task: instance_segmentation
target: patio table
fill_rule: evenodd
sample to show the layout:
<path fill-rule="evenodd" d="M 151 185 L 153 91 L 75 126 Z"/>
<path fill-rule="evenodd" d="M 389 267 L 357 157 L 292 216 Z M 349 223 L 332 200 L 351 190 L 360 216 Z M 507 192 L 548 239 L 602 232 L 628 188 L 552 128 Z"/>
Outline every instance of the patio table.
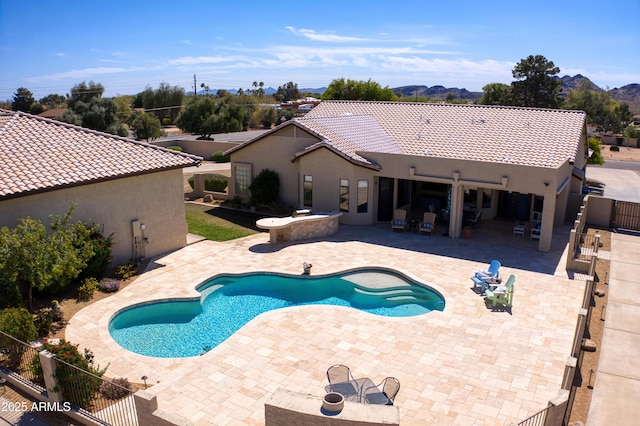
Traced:
<path fill-rule="evenodd" d="M 346 382 L 334 383 L 325 387 L 326 392 L 336 392 L 342 394 L 345 400 L 360 403 L 373 403 L 368 401 L 364 392 L 366 389 L 377 386 L 370 378 L 359 378 Z"/>

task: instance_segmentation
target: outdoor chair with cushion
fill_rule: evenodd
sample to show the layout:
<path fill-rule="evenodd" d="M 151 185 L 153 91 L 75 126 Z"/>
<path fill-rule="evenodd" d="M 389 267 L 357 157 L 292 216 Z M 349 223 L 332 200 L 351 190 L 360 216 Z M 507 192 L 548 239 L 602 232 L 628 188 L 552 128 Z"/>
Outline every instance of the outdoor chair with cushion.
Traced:
<path fill-rule="evenodd" d="M 399 229 L 403 230 L 404 231 L 406 230 L 407 224 L 406 218 L 407 212 L 406 210 L 398 209 L 399 210 L 395 210 L 393 219 L 391 223 L 391 226 L 392 230 Z"/>
<path fill-rule="evenodd" d="M 388 405 L 393 405 L 393 402 L 400 388 L 400 384 L 399 380 L 393 377 L 387 377 L 378 385 L 372 386 L 364 390 L 364 401 L 369 404 Z"/>
<path fill-rule="evenodd" d="M 425 212 L 423 217 L 423 221 L 419 225 L 419 234 L 424 232 L 433 235 L 435 228 L 436 214 L 431 212 Z"/>
<path fill-rule="evenodd" d="M 492 302 L 492 306 L 497 308 L 497 305 L 501 305 L 507 308 L 511 308 L 513 299 L 514 285 L 516 277 L 512 273 L 509 277 L 505 285 L 501 285 L 492 291 L 487 289 L 485 293 L 487 302 Z"/>
<path fill-rule="evenodd" d="M 491 281 L 492 280 L 497 281 L 499 278 L 499 270 L 502 264 L 497 260 L 491 260 L 489 267 L 486 271 L 475 271 L 471 279 L 474 284 L 474 291 L 479 285 L 480 287 L 482 295 L 486 289 L 488 285 L 487 281 Z"/>
<path fill-rule="evenodd" d="M 356 387 L 357 383 L 353 377 L 349 367 L 344 365 L 338 364 L 339 365 L 334 365 L 329 368 L 326 373 L 329 384 L 327 387 L 327 392 L 336 392 L 342 394 L 347 399 L 350 397 L 358 397 L 358 391 Z"/>

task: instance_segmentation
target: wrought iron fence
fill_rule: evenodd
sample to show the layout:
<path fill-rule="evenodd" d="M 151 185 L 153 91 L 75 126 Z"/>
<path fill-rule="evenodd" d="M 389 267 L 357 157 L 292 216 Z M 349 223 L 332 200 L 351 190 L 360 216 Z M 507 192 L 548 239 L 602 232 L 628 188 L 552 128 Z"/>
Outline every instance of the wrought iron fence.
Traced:
<path fill-rule="evenodd" d="M 579 260 L 590 261 L 593 256 L 597 255 L 598 250 L 596 238 L 594 234 L 581 233 L 583 234 L 577 234 L 577 238 L 576 251 L 574 258 Z"/>
<path fill-rule="evenodd" d="M 38 376 L 37 371 L 41 370 L 39 355 L 39 348 L 33 346 L 17 339 L 1 331 L 0 332 L 0 366 L 19 376 L 24 381 L 35 389 L 46 394 L 43 381 Z"/>
<path fill-rule="evenodd" d="M 638 231 L 640 230 L 640 203 L 629 202 L 625 201 L 616 200 L 615 203 L 612 227 L 618 229 L 624 229 Z"/>
<path fill-rule="evenodd" d="M 65 401 L 68 401 L 79 409 L 79 413 L 88 417 L 102 424 L 118 426 L 137 426 L 138 422 L 136 408 L 132 390 L 113 381 L 109 381 L 56 358 L 56 381 Z"/>
<path fill-rule="evenodd" d="M 544 426 L 546 419 L 549 406 L 544 409 L 524 420 L 518 423 L 517 426 Z"/>

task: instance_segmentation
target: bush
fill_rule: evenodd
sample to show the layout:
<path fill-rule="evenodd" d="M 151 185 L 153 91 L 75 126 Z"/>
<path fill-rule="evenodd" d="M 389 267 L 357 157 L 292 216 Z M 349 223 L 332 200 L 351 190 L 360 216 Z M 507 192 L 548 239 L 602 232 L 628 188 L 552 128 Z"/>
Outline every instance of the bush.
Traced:
<path fill-rule="evenodd" d="M 0 275 L 0 309 L 12 307 L 23 307 L 23 299 L 21 294 L 16 283 L 7 278 Z"/>
<path fill-rule="evenodd" d="M 614 145 L 610 146 L 610 151 L 615 152 L 619 152 L 620 150 L 621 149 L 617 146 Z"/>
<path fill-rule="evenodd" d="M 34 324 L 33 316 L 26 308 L 7 308 L 0 311 L 0 330 L 12 336 L 17 339 L 27 343 L 33 341 L 37 336 L 37 330 Z"/>
<path fill-rule="evenodd" d="M 128 279 L 132 277 L 137 273 L 135 265 L 131 263 L 126 263 L 124 264 L 118 265 L 115 270 L 115 274 L 118 279 L 124 280 Z"/>
<path fill-rule="evenodd" d="M 211 155 L 211 160 L 217 163 L 226 163 L 230 162 L 230 156 L 228 155 L 223 155 L 223 151 L 218 151 L 212 154 Z"/>
<path fill-rule="evenodd" d="M 115 292 L 119 290 L 122 283 L 118 280 L 112 279 L 102 279 L 98 284 L 98 289 L 104 292 Z"/>
<path fill-rule="evenodd" d="M 78 407 L 86 409 L 90 408 L 94 396 L 99 390 L 102 382 L 99 378 L 103 375 L 107 368 L 101 370 L 93 365 L 94 357 L 92 352 L 84 348 L 84 353 L 80 355 L 77 346 L 63 340 L 59 345 L 44 344 L 44 348 L 54 355 L 56 359 L 63 361 L 89 373 L 99 377 L 94 377 L 60 363 L 57 364 L 56 373 L 56 379 L 59 389 L 62 393 L 65 399 Z M 40 363 L 39 356 L 35 354 L 30 364 L 30 370 L 35 376 L 37 383 L 43 384 L 44 380 L 42 368 Z"/>
<path fill-rule="evenodd" d="M 131 390 L 131 384 L 129 383 L 127 378 L 113 378 L 110 383 L 105 381 L 100 388 L 100 393 L 107 399 L 112 400 L 116 400 L 124 397 L 129 395 Z"/>
<path fill-rule="evenodd" d="M 252 198 L 257 204 L 266 205 L 278 199 L 280 182 L 279 181 L 279 177 L 277 172 L 267 169 L 263 169 L 253 180 L 249 187 L 249 191 L 251 192 Z"/>
<path fill-rule="evenodd" d="M 180 152 L 184 151 L 183 150 L 180 146 L 168 146 L 165 148 L 172 150 Z"/>
<path fill-rule="evenodd" d="M 94 277 L 89 277 L 84 280 L 82 284 L 78 289 L 78 301 L 86 301 L 91 300 L 94 294 L 98 287 L 98 282 Z"/>
<path fill-rule="evenodd" d="M 24 308 L 8 308 L 0 311 L 0 330 L 23 342 L 27 343 L 33 341 L 37 336 L 37 331 L 33 320 L 33 316 Z M 0 347 L 7 357 L 7 366 L 11 369 L 16 370 L 20 365 L 23 355 L 26 350 L 25 346 L 15 343 L 13 340 L 0 335 Z"/>
<path fill-rule="evenodd" d="M 47 338 L 50 332 L 51 328 L 54 321 L 52 312 L 49 310 L 43 312 L 39 312 L 34 319 L 34 324 L 36 328 L 38 337 Z"/>
<path fill-rule="evenodd" d="M 224 192 L 228 185 L 228 179 L 223 176 L 214 176 L 205 178 L 205 190 L 209 191 L 218 192 Z"/>
<path fill-rule="evenodd" d="M 79 276 L 80 279 L 91 277 L 98 279 L 102 278 L 107 270 L 112 260 L 113 233 L 107 237 L 103 236 L 97 227 L 94 227 L 89 239 L 88 243 L 92 248 L 93 252 L 93 256 L 88 260 L 87 265 L 83 270 Z"/>
<path fill-rule="evenodd" d="M 188 182 L 192 190 L 193 188 L 194 190 L 194 186 L 195 178 L 193 176 L 188 178 Z"/>

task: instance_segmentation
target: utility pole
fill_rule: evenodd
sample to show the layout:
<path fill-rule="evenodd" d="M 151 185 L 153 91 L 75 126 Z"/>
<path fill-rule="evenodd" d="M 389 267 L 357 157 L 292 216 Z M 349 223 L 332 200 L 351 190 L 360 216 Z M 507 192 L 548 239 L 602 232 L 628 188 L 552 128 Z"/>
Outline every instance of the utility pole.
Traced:
<path fill-rule="evenodd" d="M 194 74 L 194 86 L 193 84 L 194 90 L 194 95 L 198 96 L 197 95 L 197 91 L 196 78 L 196 74 Z"/>

